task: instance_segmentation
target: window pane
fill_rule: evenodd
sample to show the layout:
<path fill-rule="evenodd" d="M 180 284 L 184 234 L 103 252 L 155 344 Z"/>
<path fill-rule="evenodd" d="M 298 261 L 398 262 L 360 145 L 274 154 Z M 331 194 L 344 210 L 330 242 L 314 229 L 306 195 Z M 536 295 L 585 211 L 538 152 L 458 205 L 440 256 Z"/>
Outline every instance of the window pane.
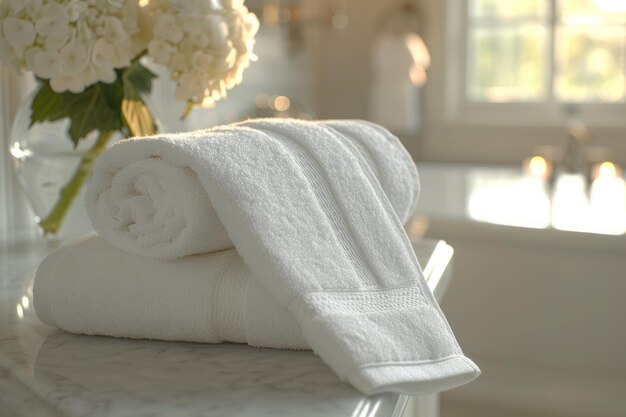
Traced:
<path fill-rule="evenodd" d="M 535 101 L 543 99 L 545 95 L 544 80 L 544 49 L 546 38 L 545 30 L 540 26 L 532 25 L 516 27 L 492 28 L 475 28 L 471 30 L 469 40 L 469 64 L 468 96 L 470 100 L 494 102 L 523 101 Z"/>
<path fill-rule="evenodd" d="M 546 10 L 547 0 L 515 0 L 511 1 L 495 0 L 471 0 L 469 6 L 469 16 L 477 18 L 489 17 L 494 18 L 516 18 L 540 17 L 545 15 Z"/>
<path fill-rule="evenodd" d="M 559 15 L 565 24 L 579 25 L 617 23 L 622 23 L 626 22 L 626 0 L 559 0 L 558 5 Z"/>
<path fill-rule="evenodd" d="M 557 53 L 556 60 L 557 70 L 555 88 L 555 93 L 558 99 L 566 101 L 604 101 L 608 102 L 623 101 L 625 97 L 624 60 L 624 40 L 625 32 L 624 28 L 610 27 L 563 27 L 558 31 L 557 40 Z"/>

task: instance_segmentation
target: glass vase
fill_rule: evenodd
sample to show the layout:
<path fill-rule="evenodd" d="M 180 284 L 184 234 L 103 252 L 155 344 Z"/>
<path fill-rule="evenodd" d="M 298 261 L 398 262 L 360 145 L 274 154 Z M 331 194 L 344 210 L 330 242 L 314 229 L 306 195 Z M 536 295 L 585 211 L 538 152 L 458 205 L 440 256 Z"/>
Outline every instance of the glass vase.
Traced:
<path fill-rule="evenodd" d="M 10 135 L 10 150 L 18 178 L 35 216 L 34 220 L 41 234 L 50 242 L 63 241 L 89 232 L 93 230 L 85 210 L 83 200 L 93 161 L 100 152 L 122 138 L 121 132 L 109 133 L 102 135 L 95 130 L 75 146 L 69 136 L 68 130 L 70 122 L 67 118 L 52 122 L 39 122 L 31 125 L 31 107 L 34 93 L 25 99 L 16 115 Z"/>

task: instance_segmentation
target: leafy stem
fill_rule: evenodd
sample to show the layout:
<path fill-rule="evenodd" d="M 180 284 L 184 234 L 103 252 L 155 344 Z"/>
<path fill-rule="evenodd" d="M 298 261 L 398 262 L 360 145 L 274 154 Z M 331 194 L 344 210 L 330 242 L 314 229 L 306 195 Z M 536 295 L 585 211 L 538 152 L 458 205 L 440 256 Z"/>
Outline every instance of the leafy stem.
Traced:
<path fill-rule="evenodd" d="M 186 103 L 185 109 L 184 110 L 180 118 L 181 121 L 184 121 L 190 113 L 193 108 L 194 108 L 195 104 L 193 101 L 189 100 Z"/>
<path fill-rule="evenodd" d="M 59 198 L 53 208 L 45 218 L 39 222 L 39 224 L 45 235 L 57 233 L 62 223 L 64 218 L 76 197 L 79 193 L 85 180 L 91 171 L 92 164 L 95 159 L 104 149 L 114 132 L 108 132 L 101 132 L 92 148 L 81 158 L 80 162 L 71 179 L 60 191 Z"/>
<path fill-rule="evenodd" d="M 157 76 L 135 59 L 129 67 L 118 70 L 116 79 L 111 83 L 97 82 L 79 93 L 66 92 L 58 93 L 53 90 L 47 80 L 40 80 L 40 87 L 32 102 L 31 124 L 47 121 L 51 122 L 66 118 L 70 121 L 68 134 L 76 149 L 81 140 L 97 130 L 99 135 L 93 147 L 83 156 L 70 180 L 60 191 L 58 199 L 50 212 L 39 224 L 45 235 L 58 232 L 65 217 L 91 171 L 93 161 L 105 148 L 106 144 L 116 131 L 131 136 L 148 136 L 156 133 L 157 125 L 151 112 L 145 103 L 143 96 L 152 90 L 152 80 Z"/>

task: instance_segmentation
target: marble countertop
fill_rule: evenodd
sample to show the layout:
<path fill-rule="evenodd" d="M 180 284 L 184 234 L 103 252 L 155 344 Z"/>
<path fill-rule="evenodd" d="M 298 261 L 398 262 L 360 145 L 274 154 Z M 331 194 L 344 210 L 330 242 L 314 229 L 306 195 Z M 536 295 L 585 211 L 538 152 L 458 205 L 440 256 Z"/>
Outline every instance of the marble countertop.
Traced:
<path fill-rule="evenodd" d="M 367 397 L 342 381 L 312 352 L 264 349 L 234 344 L 211 345 L 119 339 L 105 337 L 73 335 L 45 325 L 38 320 L 32 307 L 32 282 L 36 267 L 49 250 L 39 239 L 20 235 L 0 235 L 0 417 L 41 416 L 168 416 L 276 416 L 352 416 L 356 417 L 401 416 L 408 397 L 390 393 Z M 431 287 L 439 298 L 443 294 L 450 274 L 444 274 L 452 256 L 452 248 L 441 241 L 420 240 L 413 242 L 416 253 Z"/>

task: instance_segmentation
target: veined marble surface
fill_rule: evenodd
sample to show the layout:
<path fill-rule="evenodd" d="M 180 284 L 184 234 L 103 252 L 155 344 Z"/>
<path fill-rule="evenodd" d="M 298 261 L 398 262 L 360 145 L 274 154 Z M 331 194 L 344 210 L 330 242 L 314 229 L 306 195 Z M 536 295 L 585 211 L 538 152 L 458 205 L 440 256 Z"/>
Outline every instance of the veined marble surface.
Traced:
<path fill-rule="evenodd" d="M 366 396 L 341 380 L 312 352 L 264 349 L 234 344 L 201 344 L 135 340 L 93 336 L 77 336 L 45 325 L 38 320 L 32 306 L 32 282 L 37 265 L 50 250 L 39 239 L 22 235 L 1 235 L 0 240 L 0 417 L 75 416 L 146 416 L 188 417 L 195 416 L 274 416 L 351 416 L 355 417 L 400 416 L 408 397 L 392 394 Z M 421 240 L 414 243 L 416 253 L 431 287 L 439 297 L 447 285 L 444 272 L 452 255 L 452 249 L 443 242 Z"/>

